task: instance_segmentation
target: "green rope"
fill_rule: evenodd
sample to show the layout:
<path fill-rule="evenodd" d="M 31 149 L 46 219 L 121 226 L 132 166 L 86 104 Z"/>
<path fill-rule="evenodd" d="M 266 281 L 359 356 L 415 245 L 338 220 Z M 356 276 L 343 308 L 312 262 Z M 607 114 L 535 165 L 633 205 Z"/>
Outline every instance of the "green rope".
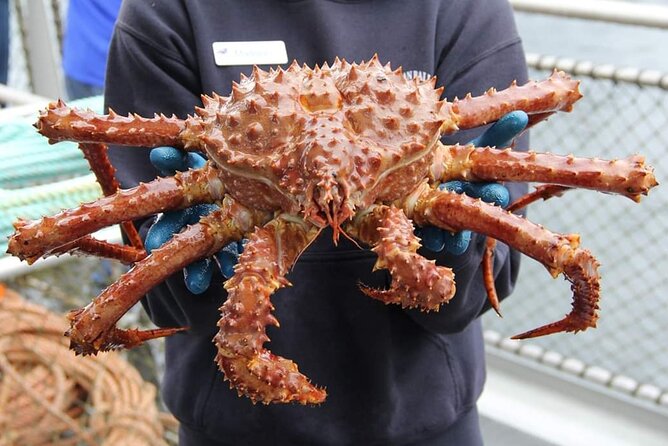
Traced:
<path fill-rule="evenodd" d="M 101 196 L 101 191 L 99 186 L 91 175 L 89 181 L 74 185 L 64 182 L 14 190 L 0 190 L 0 256 L 4 255 L 7 248 L 7 237 L 14 233 L 13 222 L 20 218 L 29 220 L 38 219 L 46 215 L 52 215 L 64 209 L 75 207 L 84 202 L 93 201 Z"/>
<path fill-rule="evenodd" d="M 70 178 L 81 177 L 91 172 L 85 159 L 80 159 L 60 160 L 35 166 L 27 166 L 19 168 L 14 168 L 8 171 L 3 171 L 0 175 L 0 188 L 18 190 L 22 188 L 32 187 L 37 185 L 46 184 Z"/>
<path fill-rule="evenodd" d="M 67 178 L 72 178 L 87 175 L 89 171 L 87 163 L 78 149 L 75 143 L 64 142 L 53 145 L 49 144 L 47 139 L 35 131 L 33 123 L 36 118 L 36 113 L 34 117 L 18 119 L 0 124 L 0 189 L 16 189 L 54 182 Z M 71 102 L 72 107 L 85 108 L 98 112 L 102 111 L 102 97 L 94 97 Z"/>
<path fill-rule="evenodd" d="M 56 213 L 63 209 L 75 207 L 84 202 L 90 202 L 101 196 L 101 191 L 90 172 L 88 164 L 75 143 L 64 142 L 53 145 L 49 144 L 47 139 L 36 132 L 33 124 L 35 117 L 3 122 L 0 127 L 0 257 L 4 256 L 7 248 L 7 237 L 14 232 L 12 223 L 18 218 L 35 219 Z M 88 108 L 99 113 L 102 109 L 102 97 L 95 97 L 71 102 L 72 107 Z"/>

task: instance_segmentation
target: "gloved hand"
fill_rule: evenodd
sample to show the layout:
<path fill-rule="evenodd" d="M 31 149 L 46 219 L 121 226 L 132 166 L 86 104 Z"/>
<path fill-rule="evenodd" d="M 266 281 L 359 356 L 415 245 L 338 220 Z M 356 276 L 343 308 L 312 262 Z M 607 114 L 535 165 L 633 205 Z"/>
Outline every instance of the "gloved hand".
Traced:
<path fill-rule="evenodd" d="M 484 147 L 488 146 L 507 147 L 517 135 L 523 131 L 528 122 L 528 115 L 521 111 L 516 111 L 507 114 L 490 127 L 481 135 L 470 142 L 477 147 Z M 415 230 L 416 235 L 421 238 L 422 244 L 425 248 L 435 252 L 440 252 L 444 250 L 455 255 L 462 255 L 468 248 L 472 233 L 468 230 L 452 233 L 433 226 L 425 226 Z M 508 190 L 500 183 L 477 183 L 461 181 L 451 181 L 439 185 L 439 189 L 463 193 L 474 198 L 479 198 L 484 201 L 504 207 L 508 206 L 510 198 Z"/>
<path fill-rule="evenodd" d="M 195 294 L 200 294 L 208 289 L 213 273 L 214 263 L 217 264 L 224 277 L 229 279 L 234 273 L 234 266 L 237 262 L 239 255 L 243 250 L 243 241 L 235 242 L 229 244 L 211 258 L 207 258 L 191 264 L 184 269 L 184 280 L 189 291 Z M 183 210 L 167 212 L 160 216 L 149 230 L 145 242 L 145 247 L 149 253 L 171 239 L 174 234 L 180 232 L 185 226 L 197 223 L 202 215 L 206 215 L 219 207 L 212 204 L 202 204 L 190 207 Z M 190 152 L 186 153 L 172 147 L 158 147 L 150 151 L 150 162 L 164 175 L 172 175 L 177 171 L 181 171 L 203 167 L 206 161 L 202 156 Z"/>

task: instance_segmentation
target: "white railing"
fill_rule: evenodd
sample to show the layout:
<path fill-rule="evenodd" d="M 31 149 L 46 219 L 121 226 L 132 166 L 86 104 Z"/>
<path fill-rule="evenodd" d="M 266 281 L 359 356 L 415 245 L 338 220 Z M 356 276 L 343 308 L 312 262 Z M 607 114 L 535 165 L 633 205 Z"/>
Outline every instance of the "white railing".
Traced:
<path fill-rule="evenodd" d="M 63 97 L 64 92 L 64 84 L 61 66 L 61 42 L 62 32 L 61 17 L 63 5 L 67 3 L 66 0 L 10 0 L 10 69 L 9 76 L 10 86 L 25 87 L 37 94 L 51 98 Z"/>
<path fill-rule="evenodd" d="M 540 70 L 547 70 L 556 69 L 564 71 L 576 76 L 587 76 L 596 79 L 604 79 L 621 82 L 632 83 L 644 87 L 657 87 L 668 90 L 668 74 L 657 70 L 644 70 L 633 67 L 617 67 L 611 64 L 596 64 L 590 61 L 581 61 L 569 58 L 559 58 L 552 56 L 529 53 L 526 56 L 528 67 Z"/>
<path fill-rule="evenodd" d="M 487 386 L 479 405 L 481 415 L 551 443 L 562 445 L 604 444 L 609 445 L 665 445 L 668 438 L 668 388 L 664 379 L 665 361 L 661 345 L 665 345 L 661 334 L 642 331 L 654 322 L 660 326 L 666 321 L 661 298 L 668 292 L 661 280 L 641 291 L 641 299 L 633 299 L 633 283 L 627 296 L 623 288 L 615 285 L 619 269 L 633 272 L 628 280 L 644 280 L 631 268 L 636 262 L 625 262 L 619 243 L 611 247 L 609 239 L 593 250 L 598 254 L 610 247 L 609 259 L 606 263 L 606 292 L 615 294 L 605 307 L 605 322 L 595 332 L 578 335 L 577 342 L 568 337 L 552 338 L 546 343 L 517 343 L 506 338 L 518 328 L 512 324 L 532 324 L 531 317 L 556 314 L 563 309 L 554 305 L 544 283 L 528 286 L 535 278 L 526 276 L 529 261 L 524 266 L 525 273 L 513 298 L 508 301 L 503 321 L 488 315 L 485 335 L 489 368 Z M 597 132 L 591 125 L 606 120 L 601 140 L 619 138 L 612 148 L 647 152 L 657 170 L 657 177 L 665 178 L 667 169 L 662 152 L 668 143 L 668 116 L 663 105 L 668 97 L 668 74 L 658 71 L 619 67 L 528 53 L 527 62 L 532 69 L 545 72 L 557 68 L 584 80 L 590 101 L 575 109 L 586 107 L 591 116 L 574 118 L 574 127 L 564 131 L 559 125 L 555 141 L 564 141 L 571 151 L 575 136 L 583 132 L 588 143 L 601 149 L 599 141 L 589 140 Z M 616 1 L 579 1 L 509 0 L 516 11 L 663 29 L 668 29 L 668 7 Z M 653 223 L 664 221 L 661 214 L 668 204 L 664 190 L 659 190 L 640 206 Z M 607 353 L 637 358 L 644 351 L 642 364 L 629 365 L 627 360 L 618 371 L 615 361 L 607 360 L 605 365 L 596 361 Z M 589 206 L 580 202 L 566 211 L 565 226 L 578 231 L 585 218 L 573 210 Z M 550 212 L 539 208 L 530 214 L 539 222 L 551 227 Z M 645 239 L 640 245 L 663 247 L 663 243 L 649 235 L 652 231 L 639 231 Z M 615 232 L 620 243 L 637 230 L 621 231 L 618 223 Z M 609 90 L 611 103 L 595 97 Z M 638 373 L 637 367 L 649 367 L 654 371 Z M 665 49 L 657 42 L 657 58 Z M 530 275 L 545 273 L 539 266 Z M 561 122 L 548 123 L 549 131 Z M 511 304 L 518 308 L 513 320 Z M 653 268 L 662 272 L 662 266 L 655 264 Z M 564 210 L 568 205 L 562 203 L 559 209 Z M 531 139 L 538 144 L 540 137 Z"/>
<path fill-rule="evenodd" d="M 621 1 L 597 0 L 509 0 L 514 9 L 519 12 L 538 13 L 558 16 L 632 25 L 645 26 L 657 28 L 668 29 L 668 7 L 659 5 L 633 3 Z"/>
<path fill-rule="evenodd" d="M 15 89 L 3 84 L 0 84 L 0 103 L 11 105 L 19 105 L 39 103 L 44 103 L 50 99 L 20 90 Z"/>
<path fill-rule="evenodd" d="M 601 391 L 599 386 L 578 377 L 562 369 L 546 369 L 527 355 L 520 355 L 505 349 L 488 349 L 487 358 L 488 369 L 486 387 L 477 406 L 482 416 L 529 435 L 551 445 L 576 446 L 594 445 L 617 446 L 666 446 L 668 437 L 668 411 L 660 409 L 646 401 L 624 395 L 614 395 Z M 504 445 L 500 442 L 495 443 L 493 438 L 488 438 L 489 445 Z"/>

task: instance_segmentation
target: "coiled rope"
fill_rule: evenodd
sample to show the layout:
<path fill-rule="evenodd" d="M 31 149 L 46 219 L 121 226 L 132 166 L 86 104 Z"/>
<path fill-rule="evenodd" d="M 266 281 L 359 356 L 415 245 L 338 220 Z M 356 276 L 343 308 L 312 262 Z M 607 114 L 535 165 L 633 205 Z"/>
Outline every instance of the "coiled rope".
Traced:
<path fill-rule="evenodd" d="M 52 313 L 40 306 L 27 302 L 18 295 L 0 284 L 0 446 L 77 445 L 167 445 L 166 433 L 174 434 L 178 426 L 176 420 L 170 415 L 160 412 L 155 401 L 156 391 L 153 385 L 144 381 L 135 368 L 115 353 L 111 352 L 96 356 L 76 357 L 68 348 L 68 339 L 62 335 L 68 326 L 63 316 Z"/>

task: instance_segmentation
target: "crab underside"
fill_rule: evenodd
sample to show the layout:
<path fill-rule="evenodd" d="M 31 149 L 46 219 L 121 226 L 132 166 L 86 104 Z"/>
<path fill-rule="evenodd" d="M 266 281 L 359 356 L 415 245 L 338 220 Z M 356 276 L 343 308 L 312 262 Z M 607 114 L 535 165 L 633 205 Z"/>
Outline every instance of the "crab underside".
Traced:
<path fill-rule="evenodd" d="M 256 402 L 321 403 L 326 391 L 310 383 L 291 360 L 274 355 L 265 348 L 267 325 L 278 325 L 269 296 L 287 283 L 286 274 L 324 227 L 332 226 L 335 239 L 342 234 L 370 247 L 378 255 L 376 267 L 390 270 L 392 286 L 384 291 L 362 286 L 362 291 L 376 300 L 434 312 L 453 297 L 456 288 L 452 270 L 419 256 L 420 241 L 413 233 L 413 225 L 433 225 L 453 232 L 468 229 L 488 236 L 484 265 L 486 289 L 497 311 L 490 259 L 497 239 L 544 264 L 553 276 L 562 274 L 572 283 L 573 309 L 563 319 L 516 336 L 526 338 L 560 332 L 576 332 L 596 325 L 599 294 L 598 262 L 588 251 L 580 248 L 577 234 L 558 235 L 511 212 L 539 199 L 545 199 L 576 187 L 623 195 L 637 201 L 658 183 L 640 155 L 611 161 L 502 149 L 440 144 L 439 136 L 487 124 L 516 109 L 528 112 L 531 126 L 558 111 L 569 111 L 580 96 L 577 82 L 557 71 L 548 79 L 451 102 L 441 100 L 442 88 L 435 88 L 435 81 L 406 80 L 399 69 L 394 71 L 374 59 L 353 65 L 343 60 L 312 69 L 293 63 L 288 69 L 254 70 L 253 75 L 234 84 L 230 96 L 202 96 L 203 107 L 187 118 L 105 115 L 70 108 L 60 101 L 52 104 L 41 114 L 35 127 L 53 143 L 66 140 L 78 142 L 107 195 L 94 202 L 35 221 L 18 220 L 7 251 L 31 263 L 44 256 L 77 253 L 109 257 L 135 265 L 84 308 L 69 312 L 71 348 L 81 354 L 137 345 L 146 340 L 179 332 L 184 328 L 164 328 L 146 331 L 117 329 L 115 323 L 154 286 L 192 262 L 212 255 L 233 240 L 250 239 L 231 278 L 224 284 L 229 296 L 221 308 L 216 361 L 233 387 Z M 106 144 L 151 147 L 167 145 L 208 154 L 206 167 L 155 180 L 128 190 L 120 190 L 106 156 Z M 148 255 L 130 221 L 162 212 L 189 207 L 201 203 L 216 203 L 220 207 Z M 547 184 L 505 209 L 437 188 L 438 183 L 456 179 L 471 181 L 534 182 Z M 90 234 L 103 227 L 121 223 L 131 246 L 112 245 L 92 238 Z"/>

